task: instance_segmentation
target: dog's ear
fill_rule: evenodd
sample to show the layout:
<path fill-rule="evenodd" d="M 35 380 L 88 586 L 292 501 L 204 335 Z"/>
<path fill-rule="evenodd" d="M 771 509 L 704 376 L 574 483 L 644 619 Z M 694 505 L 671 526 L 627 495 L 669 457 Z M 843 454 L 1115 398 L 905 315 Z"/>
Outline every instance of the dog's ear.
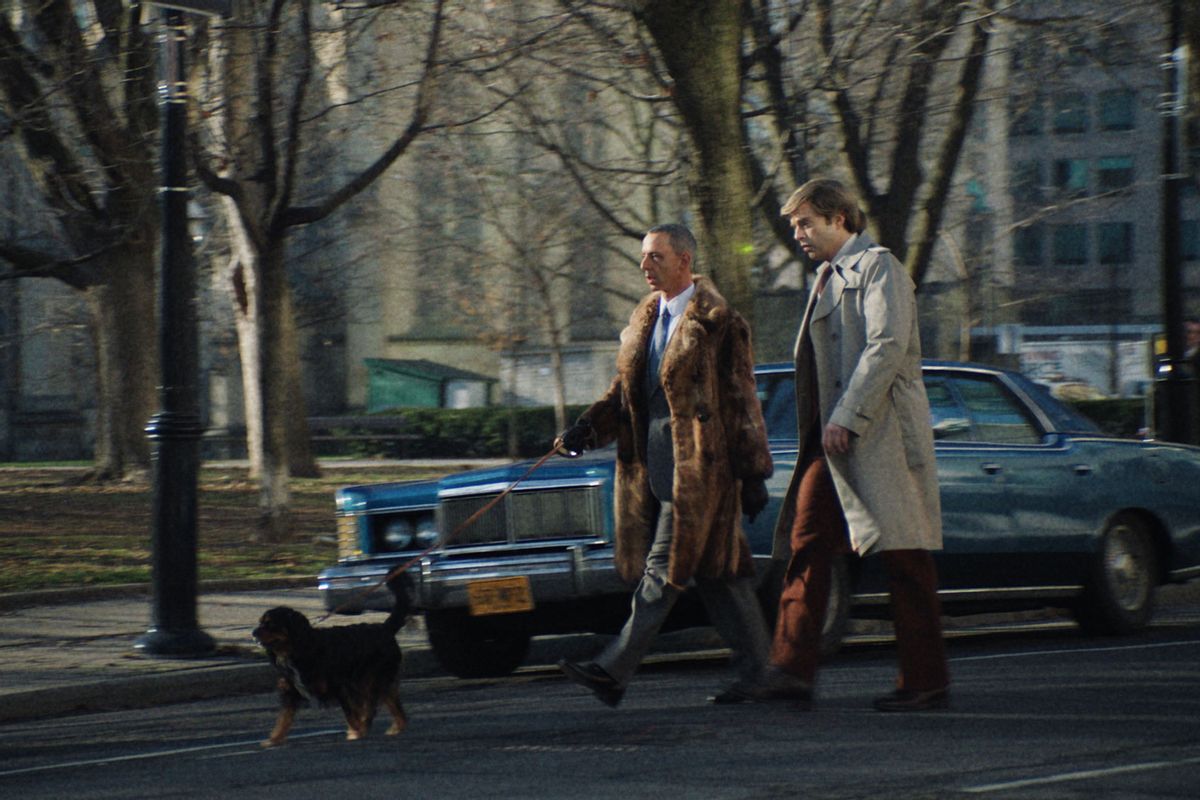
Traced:
<path fill-rule="evenodd" d="M 303 613 L 287 607 L 279 609 L 279 623 L 286 632 L 287 637 L 294 645 L 302 647 L 312 640 L 315 632 L 308 619 Z"/>

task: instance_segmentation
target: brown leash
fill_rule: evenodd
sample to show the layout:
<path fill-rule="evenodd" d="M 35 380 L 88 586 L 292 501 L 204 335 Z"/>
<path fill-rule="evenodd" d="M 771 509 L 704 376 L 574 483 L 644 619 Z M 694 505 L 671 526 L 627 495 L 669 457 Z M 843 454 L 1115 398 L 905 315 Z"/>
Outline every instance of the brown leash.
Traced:
<path fill-rule="evenodd" d="M 317 619 L 314 624 L 319 624 L 377 590 L 398 574 L 405 572 L 415 563 L 436 549 L 452 542 L 467 528 L 495 506 L 548 460 L 559 451 L 557 446 L 545 454 L 522 475 L 514 481 L 496 497 L 474 513 L 455 528 L 445 539 L 436 542 L 387 573 L 384 577 L 374 584 L 359 590 L 337 606 Z"/>

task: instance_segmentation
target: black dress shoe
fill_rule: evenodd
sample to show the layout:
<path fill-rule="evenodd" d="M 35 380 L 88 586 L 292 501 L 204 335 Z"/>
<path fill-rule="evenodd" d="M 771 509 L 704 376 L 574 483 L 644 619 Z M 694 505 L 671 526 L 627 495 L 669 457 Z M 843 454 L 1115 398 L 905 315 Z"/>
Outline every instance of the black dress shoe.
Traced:
<path fill-rule="evenodd" d="M 593 692 L 597 698 L 610 707 L 616 707 L 622 700 L 625 690 L 621 685 L 604 670 L 594 663 L 576 663 L 563 659 L 558 662 L 558 666 L 565 675 L 574 682 Z"/>
<path fill-rule="evenodd" d="M 876 710 L 886 712 L 904 712 L 938 710 L 949 708 L 950 702 L 949 686 L 937 690 L 925 691 L 904 690 L 898 689 L 887 695 L 875 699 L 873 705 Z"/>
<path fill-rule="evenodd" d="M 757 680 L 738 680 L 717 694 L 710 697 L 709 701 L 715 704 L 734 704 L 752 702 L 771 702 L 790 703 L 798 710 L 810 710 L 813 702 L 812 685 L 799 678 L 769 666 Z"/>

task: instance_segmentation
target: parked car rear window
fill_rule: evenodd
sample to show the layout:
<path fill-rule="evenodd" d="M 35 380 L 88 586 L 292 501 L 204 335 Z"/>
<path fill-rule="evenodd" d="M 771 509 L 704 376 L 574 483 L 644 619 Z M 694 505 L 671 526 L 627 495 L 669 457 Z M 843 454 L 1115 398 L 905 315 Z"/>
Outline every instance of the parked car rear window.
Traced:
<path fill-rule="evenodd" d="M 1054 399 L 1048 388 L 1019 374 L 1010 375 L 1021 390 L 1027 393 L 1050 420 L 1056 431 L 1066 433 L 1098 434 L 1102 431 L 1095 423 L 1066 404 Z"/>
<path fill-rule="evenodd" d="M 765 423 L 769 439 L 795 440 L 797 436 L 797 429 L 795 405 L 795 384 L 793 372 L 785 373 L 762 373 L 757 376 L 758 397 L 762 405 Z"/>

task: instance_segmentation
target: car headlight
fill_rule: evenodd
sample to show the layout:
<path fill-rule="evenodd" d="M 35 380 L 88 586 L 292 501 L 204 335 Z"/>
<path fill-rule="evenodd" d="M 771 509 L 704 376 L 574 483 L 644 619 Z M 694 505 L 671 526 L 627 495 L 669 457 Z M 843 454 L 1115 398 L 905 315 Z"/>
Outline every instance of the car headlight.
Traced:
<path fill-rule="evenodd" d="M 412 521 L 405 517 L 397 517 L 388 521 L 385 527 L 383 539 L 388 549 L 397 550 L 404 549 L 410 546 L 413 540 L 415 529 Z"/>
<path fill-rule="evenodd" d="M 423 549 L 431 546 L 437 542 L 439 538 L 439 531 L 433 514 L 423 514 L 418 520 L 416 528 L 415 540 L 416 546 Z"/>

